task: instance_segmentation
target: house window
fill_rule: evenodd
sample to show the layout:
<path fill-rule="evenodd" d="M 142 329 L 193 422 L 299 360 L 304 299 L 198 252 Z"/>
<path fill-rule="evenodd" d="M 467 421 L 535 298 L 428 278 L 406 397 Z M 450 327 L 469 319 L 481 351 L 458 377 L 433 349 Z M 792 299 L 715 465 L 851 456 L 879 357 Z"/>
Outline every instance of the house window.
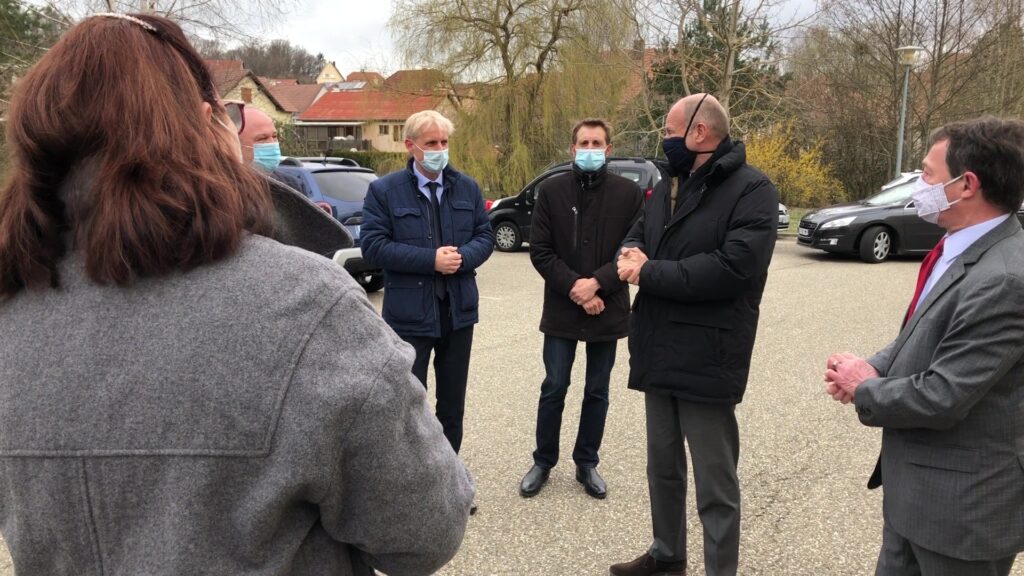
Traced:
<path fill-rule="evenodd" d="M 379 135 L 384 136 L 389 135 L 389 132 L 390 126 L 386 124 L 380 124 L 379 126 L 378 124 L 379 131 Z"/>
<path fill-rule="evenodd" d="M 395 128 L 392 134 L 394 142 L 398 142 L 402 141 L 402 133 L 404 130 L 404 125 L 400 124 L 395 126 Z"/>
<path fill-rule="evenodd" d="M 252 89 L 244 86 L 241 90 L 241 97 L 243 102 L 248 103 L 252 103 Z"/>

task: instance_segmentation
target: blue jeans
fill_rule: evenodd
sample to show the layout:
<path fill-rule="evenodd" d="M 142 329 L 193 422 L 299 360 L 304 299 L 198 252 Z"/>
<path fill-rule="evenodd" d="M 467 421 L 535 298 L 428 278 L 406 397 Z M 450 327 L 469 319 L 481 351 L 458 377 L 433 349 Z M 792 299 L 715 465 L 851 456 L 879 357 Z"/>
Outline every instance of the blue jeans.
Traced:
<path fill-rule="evenodd" d="M 536 434 L 537 447 L 533 455 L 535 464 L 546 469 L 552 469 L 558 462 L 560 429 L 565 398 L 570 382 L 570 378 L 578 341 L 544 335 L 543 356 L 546 372 L 539 401 Z M 574 463 L 582 467 L 595 467 L 599 461 L 598 452 L 602 441 L 609 401 L 609 385 L 610 375 L 615 359 L 617 340 L 605 342 L 586 342 L 587 359 L 584 396 L 579 426 L 573 456 Z"/>

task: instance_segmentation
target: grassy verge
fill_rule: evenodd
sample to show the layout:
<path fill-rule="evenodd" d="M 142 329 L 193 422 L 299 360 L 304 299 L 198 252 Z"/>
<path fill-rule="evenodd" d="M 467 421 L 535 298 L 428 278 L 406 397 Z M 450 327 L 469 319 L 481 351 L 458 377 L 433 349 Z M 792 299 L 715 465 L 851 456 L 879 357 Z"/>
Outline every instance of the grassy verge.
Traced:
<path fill-rule="evenodd" d="M 798 207 L 789 207 L 788 209 L 790 218 L 789 227 L 784 231 L 789 233 L 796 234 L 798 229 L 799 223 L 803 216 L 809 212 L 814 210 L 814 208 Z"/>

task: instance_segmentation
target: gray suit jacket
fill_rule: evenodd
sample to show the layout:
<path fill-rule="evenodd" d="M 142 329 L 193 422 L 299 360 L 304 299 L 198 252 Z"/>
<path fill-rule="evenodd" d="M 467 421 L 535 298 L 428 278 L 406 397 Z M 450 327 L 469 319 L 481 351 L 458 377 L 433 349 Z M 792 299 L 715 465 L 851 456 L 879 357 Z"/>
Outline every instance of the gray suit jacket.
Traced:
<path fill-rule="evenodd" d="M 895 341 L 869 360 L 883 377 L 862 382 L 855 395 L 856 410 L 863 424 L 884 427 L 880 462 L 869 488 L 885 482 L 884 512 L 886 520 L 903 536 L 926 549 L 964 560 L 988 560 L 1007 557 L 1024 550 L 1024 232 L 1016 218 L 1010 218 L 969 247 L 950 267 L 918 307 Z"/>

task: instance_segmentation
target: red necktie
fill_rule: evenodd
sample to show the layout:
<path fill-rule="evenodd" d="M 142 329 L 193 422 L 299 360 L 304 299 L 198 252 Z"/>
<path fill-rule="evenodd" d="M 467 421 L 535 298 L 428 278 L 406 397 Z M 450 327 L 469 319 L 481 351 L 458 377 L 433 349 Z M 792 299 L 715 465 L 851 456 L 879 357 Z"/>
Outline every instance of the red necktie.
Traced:
<path fill-rule="evenodd" d="M 912 317 L 924 288 L 938 259 L 942 256 L 945 238 L 944 236 L 933 249 L 927 254 L 922 263 L 918 278 L 914 295 L 904 320 L 904 325 Z"/>

